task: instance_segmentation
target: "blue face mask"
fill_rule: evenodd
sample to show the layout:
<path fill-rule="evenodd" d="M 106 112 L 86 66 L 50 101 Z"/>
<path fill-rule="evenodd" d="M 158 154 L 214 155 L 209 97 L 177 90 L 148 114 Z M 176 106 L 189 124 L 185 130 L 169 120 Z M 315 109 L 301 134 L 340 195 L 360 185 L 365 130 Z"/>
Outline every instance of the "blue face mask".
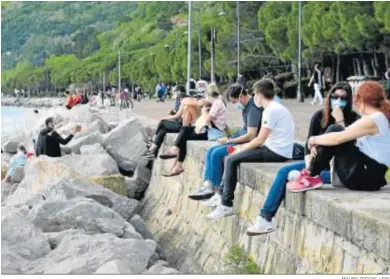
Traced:
<path fill-rule="evenodd" d="M 333 100 L 332 98 L 331 103 L 331 108 L 333 109 L 339 107 L 341 109 L 345 108 L 347 104 L 347 102 L 348 101 L 339 99 Z"/>

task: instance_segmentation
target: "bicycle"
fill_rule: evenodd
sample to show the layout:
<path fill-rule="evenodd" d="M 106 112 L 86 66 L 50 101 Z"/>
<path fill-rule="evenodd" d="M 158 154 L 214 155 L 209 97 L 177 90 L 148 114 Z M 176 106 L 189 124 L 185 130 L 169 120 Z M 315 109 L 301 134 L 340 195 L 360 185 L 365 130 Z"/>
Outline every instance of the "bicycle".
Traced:
<path fill-rule="evenodd" d="M 130 98 L 126 95 L 125 94 L 121 94 L 120 110 L 125 109 L 130 109 L 128 108 L 133 109 L 134 107 L 134 105 L 131 99 L 132 98 Z"/>

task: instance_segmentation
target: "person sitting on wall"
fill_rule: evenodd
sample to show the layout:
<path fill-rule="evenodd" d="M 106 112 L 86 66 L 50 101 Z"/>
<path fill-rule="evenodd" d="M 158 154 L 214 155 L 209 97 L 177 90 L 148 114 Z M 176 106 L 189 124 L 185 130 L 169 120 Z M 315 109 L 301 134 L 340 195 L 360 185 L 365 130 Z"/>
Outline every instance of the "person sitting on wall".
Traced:
<path fill-rule="evenodd" d="M 274 83 L 268 79 L 263 79 L 255 83 L 254 88 L 255 95 L 254 100 L 257 107 L 263 107 L 264 109 L 262 116 L 261 128 L 257 136 L 249 142 L 244 144 L 233 147 L 233 152 L 226 158 L 225 170 L 223 182 L 223 186 L 220 190 L 221 196 L 217 197 L 220 201 L 215 210 L 207 216 L 210 219 L 219 219 L 233 214 L 233 207 L 234 193 L 237 183 L 238 167 L 241 163 L 250 162 L 286 162 L 293 157 L 295 131 L 295 127 L 292 115 L 286 107 L 274 100 L 275 93 L 274 88 Z"/>
<path fill-rule="evenodd" d="M 179 133 L 183 125 L 184 105 L 181 105 L 182 99 L 189 97 L 186 95 L 186 91 L 183 85 L 177 85 L 174 89 L 174 93 L 178 101 L 178 108 L 176 103 L 175 108 L 176 112 L 174 115 L 163 117 L 160 121 L 157 127 L 156 132 L 153 138 L 152 143 L 147 143 L 149 150 L 144 156 L 149 159 L 154 159 L 157 155 L 162 144 L 164 140 L 166 133 Z M 191 123 L 196 120 L 196 113 L 188 113 L 187 116 L 186 122 Z"/>
<path fill-rule="evenodd" d="M 193 98 L 187 98 L 182 101 L 182 105 L 190 107 L 197 106 L 201 108 L 202 114 L 199 120 L 195 124 L 194 126 L 187 125 L 187 123 L 183 123 L 183 125 L 173 147 L 169 151 L 168 153 L 160 156 L 161 159 L 165 159 L 176 158 L 177 160 L 170 171 L 163 175 L 169 177 L 178 175 L 183 172 L 184 172 L 183 163 L 185 159 L 187 151 L 187 141 L 194 140 L 200 141 L 201 140 L 209 140 L 209 131 L 213 128 L 222 133 L 226 129 L 227 108 L 219 93 L 218 88 L 215 84 L 210 84 L 206 91 L 206 98 L 198 101 Z M 212 104 L 209 110 L 208 108 L 208 103 Z"/>
<path fill-rule="evenodd" d="M 77 101 L 76 97 L 71 94 L 69 90 L 66 90 L 64 93 L 64 94 L 66 97 L 67 98 L 66 101 L 65 107 L 70 110 L 72 108 L 76 105 Z"/>
<path fill-rule="evenodd" d="M 189 195 L 189 198 L 196 200 L 208 199 L 214 195 L 214 189 L 220 186 L 222 179 L 224 159 L 228 154 L 229 147 L 231 146 L 248 142 L 255 138 L 261 126 L 261 120 L 263 108 L 259 108 L 255 105 L 254 100 L 247 92 L 241 84 L 233 84 L 227 89 L 226 94 L 228 99 L 242 114 L 244 125 L 239 131 L 230 138 L 222 138 L 218 140 L 219 145 L 211 146 L 207 151 L 205 163 L 204 180 L 202 186 L 193 193 Z M 205 202 L 211 202 L 214 200 Z"/>
<path fill-rule="evenodd" d="M 275 230 L 272 224 L 272 221 L 285 197 L 286 186 L 287 182 L 296 179 L 304 168 L 309 166 L 311 160 L 316 156 L 317 152 L 316 146 L 309 149 L 306 143 L 304 161 L 295 162 L 282 167 L 278 171 L 272 183 L 267 197 L 254 225 L 250 226 L 247 230 L 247 234 L 251 236 L 269 233 Z M 308 133 L 307 140 L 312 136 L 316 136 L 324 134 L 329 127 L 334 124 L 338 124 L 346 127 L 351 125 L 361 117 L 352 109 L 352 87 L 346 82 L 339 82 L 334 85 L 325 99 L 324 108 L 318 111 L 312 116 Z M 331 183 L 330 178 L 329 166 L 320 173 L 322 180 L 326 183 Z"/>
<path fill-rule="evenodd" d="M 18 167 L 22 167 L 26 165 L 27 161 L 27 155 L 26 157 L 27 152 L 26 148 L 22 145 L 20 143 L 17 148 L 17 154 L 12 157 L 10 161 L 9 168 L 9 169 L 3 181 L 9 183 L 11 182 L 13 175 L 14 177 L 15 169 Z"/>
<path fill-rule="evenodd" d="M 390 103 L 386 98 L 384 89 L 378 82 L 372 81 L 365 81 L 358 89 L 354 99 L 356 107 L 363 117 L 345 129 L 339 122 L 330 126 L 323 135 L 317 136 L 311 136 L 308 140 L 308 148 L 316 147 L 316 155 L 305 172 L 302 172 L 300 176 L 296 181 L 290 182 L 287 185 L 288 190 L 292 192 L 300 192 L 317 189 L 323 186 L 323 181 L 320 175 L 321 171 L 326 169 L 332 159 L 334 159 L 334 171 L 337 175 L 340 181 L 348 188 L 352 190 L 367 191 L 377 191 L 387 184 L 385 177 L 390 161 Z"/>

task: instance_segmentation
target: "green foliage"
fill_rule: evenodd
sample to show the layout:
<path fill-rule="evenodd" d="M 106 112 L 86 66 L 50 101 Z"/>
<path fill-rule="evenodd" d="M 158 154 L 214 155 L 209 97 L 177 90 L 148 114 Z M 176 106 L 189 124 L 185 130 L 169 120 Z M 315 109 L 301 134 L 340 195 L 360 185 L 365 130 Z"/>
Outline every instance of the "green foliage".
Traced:
<path fill-rule="evenodd" d="M 260 268 L 255 262 L 244 250 L 244 249 L 238 246 L 234 246 L 229 249 L 229 250 L 227 254 L 225 255 L 226 261 L 229 267 L 230 267 L 231 273 L 236 274 L 262 274 L 263 272 Z"/>

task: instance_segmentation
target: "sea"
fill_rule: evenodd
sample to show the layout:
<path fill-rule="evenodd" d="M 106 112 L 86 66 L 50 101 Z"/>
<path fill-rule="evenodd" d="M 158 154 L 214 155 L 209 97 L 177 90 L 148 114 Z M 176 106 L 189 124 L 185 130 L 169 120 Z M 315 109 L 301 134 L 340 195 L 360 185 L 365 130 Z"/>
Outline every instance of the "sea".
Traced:
<path fill-rule="evenodd" d="M 30 132 L 37 124 L 39 120 L 39 115 L 35 114 L 33 108 L 13 107 L 5 106 L 1 106 L 1 140 L 2 144 L 12 137 L 25 132 Z"/>

